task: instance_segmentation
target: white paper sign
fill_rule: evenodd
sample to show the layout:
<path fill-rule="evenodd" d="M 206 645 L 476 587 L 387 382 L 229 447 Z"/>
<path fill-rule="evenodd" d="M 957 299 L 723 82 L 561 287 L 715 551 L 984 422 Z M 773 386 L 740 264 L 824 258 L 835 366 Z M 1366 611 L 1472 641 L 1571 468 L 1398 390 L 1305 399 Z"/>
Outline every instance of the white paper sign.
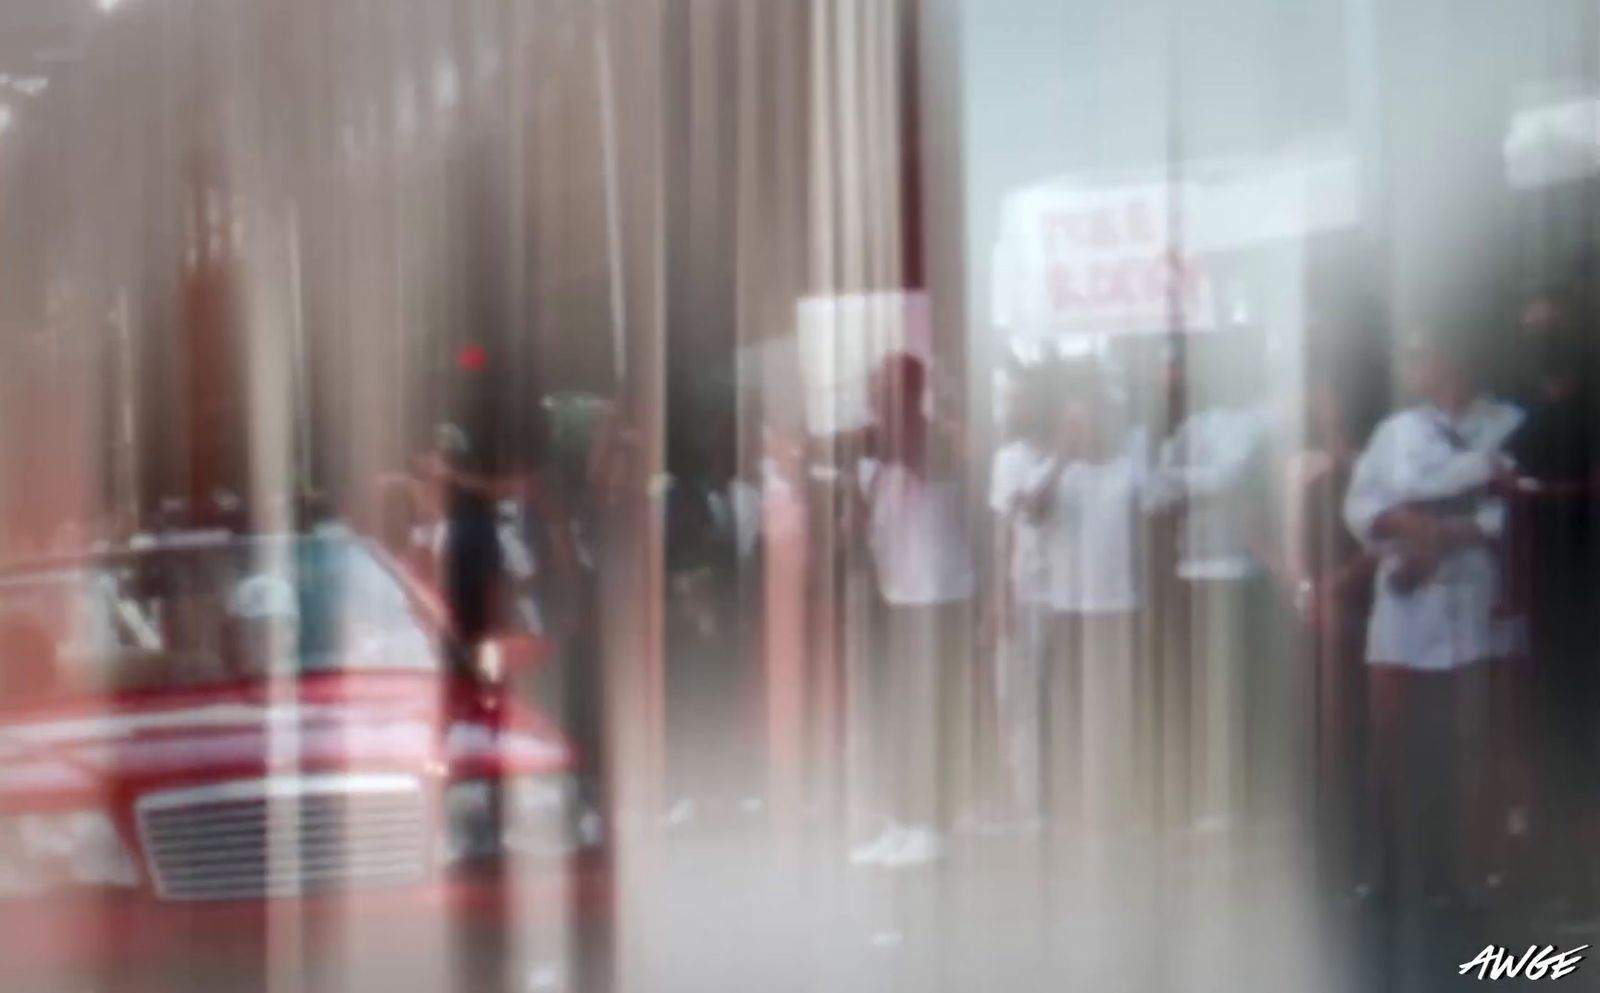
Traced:
<path fill-rule="evenodd" d="M 1087 190 L 1047 186 L 1020 191 L 1007 200 L 994 262 L 994 307 L 997 327 L 1023 335 L 1155 333 L 1173 330 L 1211 330 L 1216 322 L 1213 281 L 1204 258 L 1184 246 L 1181 230 L 1173 230 L 1169 186 L 1158 184 Z M 1180 187 L 1179 212 L 1190 193 Z"/>

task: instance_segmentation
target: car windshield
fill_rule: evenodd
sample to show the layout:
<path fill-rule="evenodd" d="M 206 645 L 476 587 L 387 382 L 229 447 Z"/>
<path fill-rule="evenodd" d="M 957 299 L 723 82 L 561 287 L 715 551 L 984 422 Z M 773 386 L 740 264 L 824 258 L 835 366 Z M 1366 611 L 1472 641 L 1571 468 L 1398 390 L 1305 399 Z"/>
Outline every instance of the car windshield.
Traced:
<path fill-rule="evenodd" d="M 244 679 L 340 670 L 427 670 L 437 664 L 435 646 L 394 574 L 360 541 L 341 535 L 240 539 L 193 548 L 164 548 L 106 556 L 88 563 L 0 575 L 0 644 L 5 644 L 3 681 L 17 689 L 125 689 L 200 685 Z"/>

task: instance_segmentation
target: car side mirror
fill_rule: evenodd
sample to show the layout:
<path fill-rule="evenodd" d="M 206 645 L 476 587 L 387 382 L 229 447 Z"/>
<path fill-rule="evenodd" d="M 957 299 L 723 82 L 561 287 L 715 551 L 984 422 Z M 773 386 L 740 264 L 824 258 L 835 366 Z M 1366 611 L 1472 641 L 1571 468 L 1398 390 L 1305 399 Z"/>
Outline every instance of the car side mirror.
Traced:
<path fill-rule="evenodd" d="M 531 671 L 547 661 L 549 654 L 548 646 L 544 639 L 530 634 L 511 634 L 486 637 L 477 644 L 474 660 L 474 666 L 479 676 L 487 683 L 497 685 L 520 673 Z"/>

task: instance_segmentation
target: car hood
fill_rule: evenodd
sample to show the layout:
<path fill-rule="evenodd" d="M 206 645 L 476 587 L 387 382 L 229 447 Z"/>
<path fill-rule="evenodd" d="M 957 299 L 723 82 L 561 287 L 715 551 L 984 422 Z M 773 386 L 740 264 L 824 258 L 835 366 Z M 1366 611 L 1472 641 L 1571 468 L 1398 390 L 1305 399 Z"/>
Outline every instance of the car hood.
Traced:
<path fill-rule="evenodd" d="M 482 715 L 467 716 L 436 679 L 347 677 L 158 694 L 13 717 L 0 722 L 0 805 L 27 795 L 148 788 L 153 783 L 182 783 L 286 769 L 373 768 L 436 772 L 466 763 L 496 761 L 522 767 L 554 767 L 566 762 L 567 746 L 547 723 L 527 713 L 496 722 Z"/>

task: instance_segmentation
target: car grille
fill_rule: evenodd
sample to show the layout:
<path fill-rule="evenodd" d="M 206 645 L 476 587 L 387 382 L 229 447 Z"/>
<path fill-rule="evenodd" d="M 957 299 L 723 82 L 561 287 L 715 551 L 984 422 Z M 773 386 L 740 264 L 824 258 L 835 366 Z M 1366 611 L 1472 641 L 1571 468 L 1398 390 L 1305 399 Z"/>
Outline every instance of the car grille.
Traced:
<path fill-rule="evenodd" d="M 422 790 L 416 777 L 397 775 L 287 777 L 237 782 L 146 795 L 136 804 L 141 837 L 157 894 L 171 900 L 218 900 L 292 896 L 317 890 L 400 884 L 417 880 L 426 872 L 431 848 Z"/>

